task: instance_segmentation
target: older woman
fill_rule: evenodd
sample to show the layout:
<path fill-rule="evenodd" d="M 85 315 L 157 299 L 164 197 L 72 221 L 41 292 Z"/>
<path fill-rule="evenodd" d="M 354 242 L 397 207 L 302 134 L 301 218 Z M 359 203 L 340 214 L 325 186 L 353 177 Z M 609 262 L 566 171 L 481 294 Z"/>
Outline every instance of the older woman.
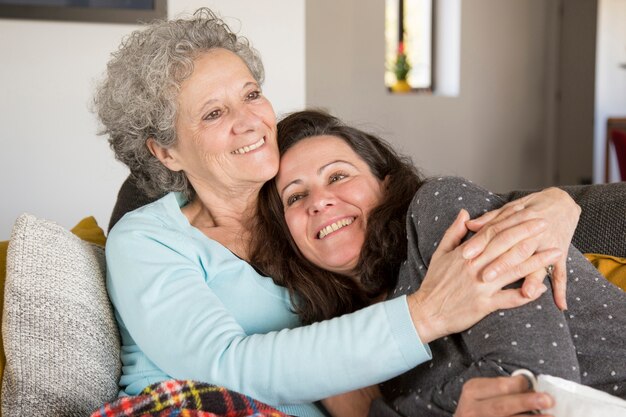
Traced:
<path fill-rule="evenodd" d="M 292 415 L 319 416 L 321 412 L 312 402 L 335 394 L 387 380 L 431 358 L 427 342 L 467 328 L 492 311 L 522 305 L 536 298 L 541 291 L 531 294 L 501 289 L 514 280 L 507 273 L 487 283 L 480 278 L 487 268 L 495 269 L 505 261 L 527 274 L 559 261 L 559 250 L 509 256 L 518 243 L 547 229 L 546 221 L 534 220 L 508 226 L 502 233 L 476 245 L 485 249 L 469 263 L 462 255 L 463 245 L 446 250 L 445 260 L 431 280 L 438 285 L 332 320 L 301 328 L 287 290 L 257 272 L 248 263 L 251 237 L 256 227 L 256 205 L 260 187 L 277 173 L 279 161 L 274 111 L 262 92 L 263 68 L 257 53 L 210 11 L 203 8 L 193 18 L 153 23 L 127 37 L 108 65 L 107 74 L 95 97 L 97 112 L 117 158 L 127 164 L 140 187 L 148 194 L 164 197 L 125 216 L 110 232 L 107 243 L 108 290 L 118 319 L 122 341 L 123 374 L 120 383 L 124 394 L 135 395 L 150 384 L 173 378 L 198 380 L 226 386 L 273 405 Z M 445 273 L 456 264 L 462 275 Z M 560 204 L 571 208 L 570 200 Z M 535 281 L 536 289 L 546 289 Z"/>

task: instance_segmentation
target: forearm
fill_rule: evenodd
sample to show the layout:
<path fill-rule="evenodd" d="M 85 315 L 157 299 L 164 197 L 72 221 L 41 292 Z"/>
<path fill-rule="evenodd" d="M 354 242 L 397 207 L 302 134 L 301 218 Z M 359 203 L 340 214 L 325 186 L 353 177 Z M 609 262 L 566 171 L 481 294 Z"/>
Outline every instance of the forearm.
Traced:
<path fill-rule="evenodd" d="M 289 318 L 291 304 L 281 294 L 286 291 L 275 286 L 269 279 L 261 277 L 242 262 L 229 260 L 230 269 L 235 267 L 232 262 L 242 265 L 241 273 L 225 276 L 215 271 L 219 265 L 209 248 L 198 248 L 188 244 L 187 240 L 174 235 L 164 241 L 169 232 L 157 224 L 150 233 L 145 225 L 141 234 L 131 230 L 124 231 L 124 218 L 110 235 L 107 250 L 109 261 L 109 295 L 135 345 L 159 371 L 173 378 L 209 381 L 246 394 L 273 405 L 304 403 L 386 380 L 430 358 L 427 348 L 420 341 L 411 321 L 405 299 L 391 300 L 345 316 L 308 326 L 290 329 L 297 323 Z M 215 269 L 201 270 L 203 264 Z"/>
<path fill-rule="evenodd" d="M 381 392 L 377 385 L 367 387 L 324 399 L 322 403 L 328 412 L 334 417 L 363 417 L 367 416 L 372 402 L 375 399 L 381 397 Z"/>

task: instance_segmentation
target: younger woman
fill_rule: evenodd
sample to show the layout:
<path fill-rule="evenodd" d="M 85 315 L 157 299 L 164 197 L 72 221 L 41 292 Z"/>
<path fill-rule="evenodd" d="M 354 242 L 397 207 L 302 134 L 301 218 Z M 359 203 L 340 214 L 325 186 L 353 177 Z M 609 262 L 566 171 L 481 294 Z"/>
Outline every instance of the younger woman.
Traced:
<path fill-rule="evenodd" d="M 260 236 L 274 236 L 257 245 L 253 259 L 260 268 L 280 284 L 289 287 L 298 312 L 305 321 L 325 319 L 330 314 L 343 314 L 354 299 L 376 301 L 409 293 L 422 286 L 426 272 L 437 257 L 437 269 L 445 263 L 446 249 L 454 249 L 465 234 L 465 221 L 502 206 L 504 202 L 497 196 L 465 180 L 457 178 L 438 178 L 423 182 L 409 161 L 400 157 L 382 140 L 346 125 L 336 118 L 320 112 L 299 112 L 278 123 L 278 134 L 281 162 L 278 176 L 261 192 L 260 211 L 263 220 Z M 569 274 L 568 311 L 564 312 L 555 307 L 550 291 L 530 304 L 517 309 L 493 313 L 468 330 L 431 343 L 433 360 L 381 385 L 384 400 L 375 400 L 369 413 L 381 415 L 448 416 L 455 412 L 464 382 L 478 376 L 505 376 L 519 368 L 558 376 L 586 384 L 621 397 L 626 397 L 626 294 L 606 281 L 574 247 L 569 250 L 567 266 Z M 500 212 L 492 227 L 504 227 L 516 217 L 516 206 L 509 206 Z M 520 246 L 530 253 L 542 248 L 542 238 L 529 240 Z M 469 260 L 464 266 L 453 266 L 439 273 L 459 274 L 463 268 L 480 268 Z M 356 294 L 343 292 L 346 281 L 358 284 Z M 453 236 L 443 234 L 450 225 L 457 233 Z M 283 239 L 280 233 L 286 233 L 290 239 Z M 437 323 L 438 318 L 435 314 L 430 321 Z M 460 281 L 458 292 L 465 291 Z M 423 284 L 437 286 L 436 281 Z M 488 229 L 478 233 L 490 234 Z"/>

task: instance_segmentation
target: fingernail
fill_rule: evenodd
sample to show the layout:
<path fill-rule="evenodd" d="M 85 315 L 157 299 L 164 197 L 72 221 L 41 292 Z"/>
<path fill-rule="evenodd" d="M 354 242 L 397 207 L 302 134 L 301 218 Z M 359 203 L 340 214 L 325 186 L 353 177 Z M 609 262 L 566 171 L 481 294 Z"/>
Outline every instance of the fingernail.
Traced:
<path fill-rule="evenodd" d="M 467 247 L 463 250 L 462 255 L 464 259 L 471 259 L 477 254 L 478 250 L 474 247 L 470 246 L 471 247 Z"/>
<path fill-rule="evenodd" d="M 539 288 L 540 294 L 540 295 L 546 292 L 548 288 L 547 287 L 545 284 L 541 284 Z"/>
<path fill-rule="evenodd" d="M 488 282 L 492 281 L 496 278 L 497 274 L 495 270 L 488 270 L 483 276 L 484 281 Z"/>
<path fill-rule="evenodd" d="M 532 299 L 533 298 L 534 298 L 537 292 L 537 289 L 535 285 L 527 285 L 525 289 L 526 291 L 527 297 Z"/>
<path fill-rule="evenodd" d="M 542 396 L 538 399 L 537 404 L 539 408 L 544 409 L 550 408 L 552 405 L 552 403 L 551 398 L 545 395 L 540 395 Z"/>

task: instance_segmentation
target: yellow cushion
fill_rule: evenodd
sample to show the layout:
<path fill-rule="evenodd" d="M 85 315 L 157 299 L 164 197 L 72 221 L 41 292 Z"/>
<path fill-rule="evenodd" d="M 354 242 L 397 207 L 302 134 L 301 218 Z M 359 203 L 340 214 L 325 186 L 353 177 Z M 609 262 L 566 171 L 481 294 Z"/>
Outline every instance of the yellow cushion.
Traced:
<path fill-rule="evenodd" d="M 104 232 L 98 225 L 94 217 L 90 216 L 83 219 L 70 231 L 85 241 L 103 246 L 105 245 L 106 239 Z M 7 252 L 9 241 L 2 241 L 0 244 L 0 310 L 4 304 L 4 290 L 6 274 L 6 264 Z M 6 360 L 2 340 L 0 335 L 0 383 Z"/>
<path fill-rule="evenodd" d="M 98 225 L 95 218 L 92 215 L 81 220 L 71 231 L 73 233 L 85 241 L 103 246 L 104 246 L 106 242 L 106 238 L 104 232 Z"/>
<path fill-rule="evenodd" d="M 625 291 L 626 291 L 626 258 L 622 258 L 600 254 L 585 254 L 585 256 L 599 271 L 603 275 L 611 282 Z"/>

